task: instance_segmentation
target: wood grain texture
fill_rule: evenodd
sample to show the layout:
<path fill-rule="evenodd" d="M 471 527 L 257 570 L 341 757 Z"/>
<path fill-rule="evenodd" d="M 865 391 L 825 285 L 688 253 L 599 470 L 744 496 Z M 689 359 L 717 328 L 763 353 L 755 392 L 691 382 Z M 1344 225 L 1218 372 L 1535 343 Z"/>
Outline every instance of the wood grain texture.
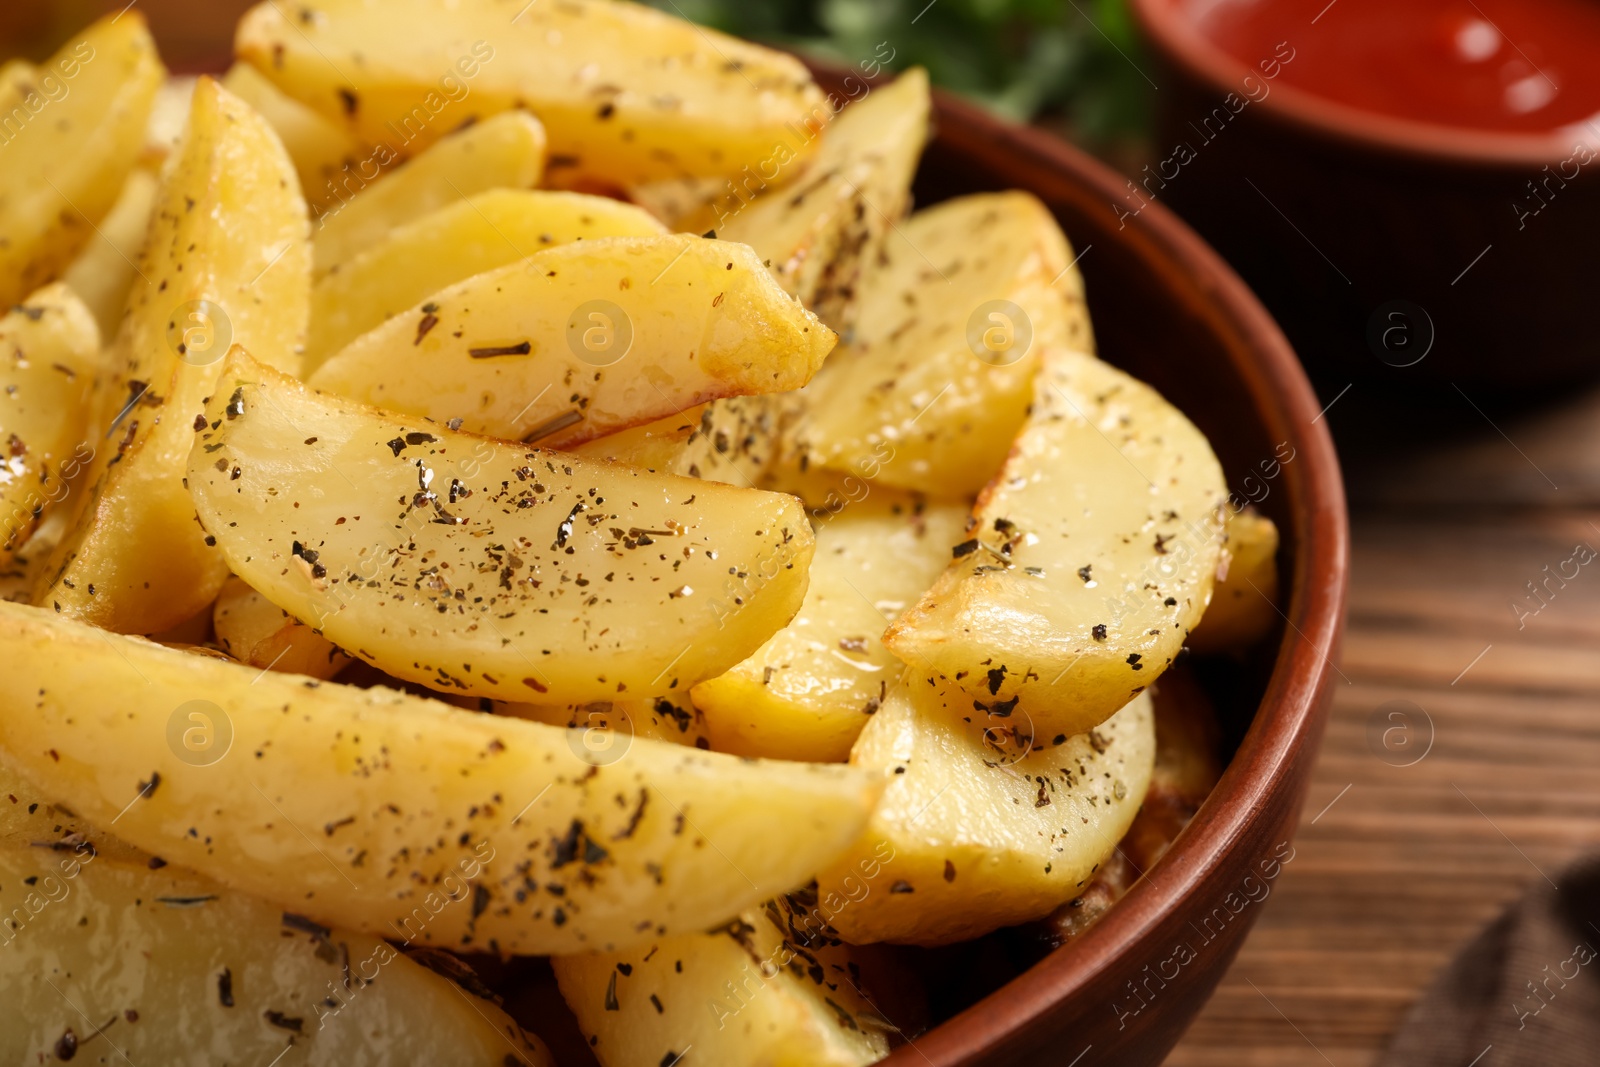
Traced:
<path fill-rule="evenodd" d="M 1298 853 L 1218 992 L 1167 1062 L 1170 1067 L 1365 1067 L 1378 1059 L 1412 1003 L 1458 950 L 1528 886 L 1600 843 L 1600 559 L 1580 568 L 1576 578 L 1543 586 L 1544 607 L 1520 618 L 1512 604 L 1538 608 L 1525 583 L 1544 581 L 1582 542 L 1600 551 L 1600 392 L 1592 390 L 1519 413 L 1479 412 L 1453 393 L 1435 397 L 1423 423 L 1398 433 L 1405 415 L 1392 404 L 1351 394 L 1330 415 L 1345 458 L 1352 501 L 1353 577 L 1340 687 L 1295 844 Z M 1418 728 L 1409 755 L 1389 754 L 1368 721 L 1384 704 L 1401 699 L 1417 705 L 1431 722 L 1432 746 L 1414 766 L 1392 766 L 1420 754 L 1428 729 Z"/>

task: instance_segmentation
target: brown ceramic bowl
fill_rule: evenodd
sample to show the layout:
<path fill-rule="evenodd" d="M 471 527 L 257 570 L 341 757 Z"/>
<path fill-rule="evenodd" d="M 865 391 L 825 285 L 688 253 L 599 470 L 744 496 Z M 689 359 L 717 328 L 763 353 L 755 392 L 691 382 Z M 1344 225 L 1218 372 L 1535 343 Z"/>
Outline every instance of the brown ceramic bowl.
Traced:
<path fill-rule="evenodd" d="M 1099 346 L 1105 358 L 1150 382 L 1181 407 L 1210 439 L 1237 489 L 1276 521 L 1284 538 L 1279 560 L 1285 622 L 1279 640 L 1249 663 L 1200 669 L 1220 707 L 1234 752 L 1227 772 L 1198 815 L 1161 860 L 1085 936 L 1018 973 L 996 938 L 929 960 L 940 1023 L 890 1055 L 886 1067 L 1146 1065 L 1160 1063 L 1208 998 L 1261 910 L 1257 898 L 1283 868 L 1326 717 L 1343 618 L 1347 573 L 1347 520 L 1338 462 L 1318 403 L 1288 342 L 1239 278 L 1177 218 L 1157 205 L 1124 230 L 1115 211 L 1123 180 L 1082 153 L 1042 133 L 1001 123 L 970 104 L 940 93 L 936 97 L 937 135 L 923 160 L 915 193 L 921 205 L 972 192 L 1016 188 L 1034 193 L 1054 211 L 1080 254 Z M 569 1027 L 546 973 L 527 1012 L 552 1028 Z M 573 1033 L 561 1051 L 577 1062 L 589 1051 Z M 818 71 L 824 87 L 840 90 L 840 73 Z M 1291 454 L 1275 477 L 1265 477 L 1262 465 Z M 564 1035 L 540 1028 L 560 1048 Z M 482 959 L 486 975 L 497 971 L 494 959 Z"/>
<path fill-rule="evenodd" d="M 1307 364 L 1335 390 L 1362 378 L 1392 385 L 1485 386 L 1522 392 L 1600 372 L 1591 305 L 1600 277 L 1592 236 L 1600 230 L 1600 160 L 1579 166 L 1568 134 L 1496 134 L 1373 115 L 1269 79 L 1215 47 L 1194 27 L 1192 0 L 1133 0 L 1133 8 L 1157 59 L 1158 159 L 1171 160 L 1181 144 L 1195 151 L 1191 162 L 1155 166 L 1154 196 L 1184 217 L 1226 257 L 1277 316 Z M 1232 118 L 1205 123 L 1228 93 L 1247 94 L 1255 98 Z M 1307 19 L 1286 44 L 1308 41 L 1320 29 Z M 1138 204 L 1124 185 L 1115 193 L 1118 204 Z"/>
<path fill-rule="evenodd" d="M 1331 695 L 1345 597 L 1347 564 L 1346 514 L 1338 463 L 1317 403 L 1291 347 L 1250 291 L 1204 242 L 1159 204 L 1144 211 L 1136 226 L 1120 227 L 1116 210 L 1124 180 L 1080 152 L 1038 131 L 1010 126 L 953 97 L 936 96 L 937 135 L 923 160 L 915 192 L 920 205 L 971 192 L 1016 188 L 1034 193 L 1053 210 L 1081 256 L 1097 338 L 1103 357 L 1151 383 L 1184 410 L 1210 438 L 1236 490 L 1255 496 L 1284 533 L 1280 564 L 1286 621 L 1281 640 L 1245 669 L 1204 671 L 1237 745 L 1227 772 L 1197 817 L 1155 867 L 1084 938 L 1054 952 L 975 1003 L 943 1005 L 954 1015 L 888 1058 L 891 1067 L 1155 1065 L 1164 1058 L 1217 985 L 1261 907 L 1251 902 L 1288 852 Z M 1284 443 L 1295 452 L 1275 480 L 1263 480 L 1261 466 Z M 975 968 L 993 965 L 980 953 L 967 959 Z M 838 89 L 837 75 L 819 73 L 826 87 Z"/>

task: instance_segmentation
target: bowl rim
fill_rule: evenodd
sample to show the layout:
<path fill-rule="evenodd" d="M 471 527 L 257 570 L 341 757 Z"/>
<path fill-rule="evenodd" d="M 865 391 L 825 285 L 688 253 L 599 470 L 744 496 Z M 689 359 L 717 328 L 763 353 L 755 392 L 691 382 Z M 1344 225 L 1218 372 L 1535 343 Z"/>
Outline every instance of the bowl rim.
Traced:
<path fill-rule="evenodd" d="M 1297 787 L 1297 768 L 1317 746 L 1331 696 L 1345 607 L 1349 543 L 1342 475 L 1320 404 L 1295 353 L 1273 319 L 1235 272 L 1190 228 L 1161 203 L 1153 202 L 1128 222 L 1120 237 L 1145 244 L 1149 255 L 1167 259 L 1191 285 L 1192 292 L 1237 339 L 1230 347 L 1253 404 L 1274 439 L 1290 440 L 1297 452 L 1282 474 L 1299 547 L 1293 564 L 1284 635 L 1265 691 L 1249 727 L 1224 774 L 1192 822 L 1128 893 L 1081 937 L 1056 950 L 998 990 L 890 1053 L 884 1067 L 948 1066 L 980 1061 L 1000 1037 L 1037 1029 L 1063 1003 L 1094 992 L 1098 979 L 1116 960 L 1131 952 L 1213 875 L 1223 859 L 1254 841 L 1253 829 L 1271 820 L 1269 800 Z M 934 90 L 935 123 L 978 129 L 992 152 L 1028 157 L 1101 199 L 1108 229 L 1115 229 L 1125 179 L 1084 152 L 1042 131 L 1009 123 L 958 97 Z"/>
<path fill-rule="evenodd" d="M 1293 85 L 1280 83 L 1266 96 L 1254 101 L 1252 109 L 1304 134 L 1402 160 L 1506 169 L 1538 169 L 1565 159 L 1575 151 L 1571 125 L 1540 134 L 1477 130 L 1387 115 L 1344 104 Z M 1145 35 L 1169 61 L 1205 85 L 1219 97 L 1238 92 L 1243 78 L 1256 75 L 1255 70 L 1211 42 L 1184 10 L 1186 0 L 1131 0 L 1132 11 Z M 1600 147 L 1599 123 L 1585 143 L 1592 151 Z"/>

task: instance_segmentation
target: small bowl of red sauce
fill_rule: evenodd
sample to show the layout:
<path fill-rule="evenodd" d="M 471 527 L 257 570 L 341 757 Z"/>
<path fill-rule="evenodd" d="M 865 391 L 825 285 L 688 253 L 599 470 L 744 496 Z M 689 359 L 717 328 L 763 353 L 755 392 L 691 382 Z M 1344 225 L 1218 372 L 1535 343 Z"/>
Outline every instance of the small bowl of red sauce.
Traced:
<path fill-rule="evenodd" d="M 1158 88 L 1157 160 L 1130 180 L 1118 214 L 1124 226 L 1136 226 L 1144 205 L 1160 201 L 1177 210 L 1232 262 L 1279 319 L 1310 367 L 1335 388 L 1362 378 L 1402 386 L 1493 385 L 1500 392 L 1524 392 L 1600 374 L 1600 342 L 1593 309 L 1600 274 L 1600 0 L 1132 0 L 1158 64 L 1145 74 Z"/>

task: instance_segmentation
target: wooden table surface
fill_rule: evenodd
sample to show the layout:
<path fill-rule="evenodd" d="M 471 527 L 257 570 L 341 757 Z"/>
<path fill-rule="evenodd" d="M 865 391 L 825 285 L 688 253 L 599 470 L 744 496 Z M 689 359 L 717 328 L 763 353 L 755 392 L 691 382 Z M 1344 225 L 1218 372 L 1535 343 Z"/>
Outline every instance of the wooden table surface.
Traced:
<path fill-rule="evenodd" d="M 1361 1067 L 1374 1063 L 1412 1004 L 1451 957 L 1530 883 L 1551 876 L 1582 851 L 1600 848 L 1600 561 L 1578 563 L 1600 549 L 1600 387 L 1556 391 L 1517 413 L 1496 412 L 1485 397 L 1449 393 L 1413 411 L 1380 399 L 1359 383 L 1327 412 L 1345 460 L 1353 527 L 1353 580 L 1340 686 L 1295 845 L 1297 854 L 1216 996 L 1167 1062 L 1172 1067 Z M 1486 1055 L 1479 1067 L 1513 1063 L 1510 1049 Z M 1411 731 L 1388 715 L 1410 708 Z M 1546 580 L 1543 607 L 1528 589 Z"/>

